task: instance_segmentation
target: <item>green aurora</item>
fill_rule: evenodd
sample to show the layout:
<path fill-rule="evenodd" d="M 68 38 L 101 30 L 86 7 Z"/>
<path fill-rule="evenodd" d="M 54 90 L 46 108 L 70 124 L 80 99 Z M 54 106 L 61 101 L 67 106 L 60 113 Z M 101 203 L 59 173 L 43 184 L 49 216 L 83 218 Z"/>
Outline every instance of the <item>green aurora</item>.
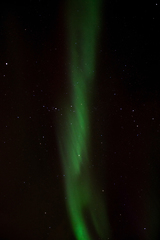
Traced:
<path fill-rule="evenodd" d="M 68 46 L 68 56 L 70 64 L 69 74 L 70 84 L 70 105 L 67 101 L 64 106 L 65 112 L 63 115 L 64 121 L 60 127 L 59 123 L 57 134 L 61 133 L 62 137 L 59 142 L 63 168 L 65 175 L 65 184 L 67 208 L 69 217 L 74 234 L 77 240 L 90 240 L 97 236 L 103 239 L 107 239 L 108 233 L 108 221 L 104 201 L 103 203 L 102 192 L 98 190 L 94 182 L 94 178 L 91 173 L 90 169 L 91 161 L 89 154 L 91 150 L 90 123 L 89 115 L 93 92 L 89 90 L 94 88 L 95 82 L 96 49 L 100 32 L 100 10 L 102 10 L 102 4 L 100 0 L 94 0 L 82 1 L 78 0 L 74 1 L 69 0 L 67 3 L 66 12 L 67 19 L 66 19 Z"/>

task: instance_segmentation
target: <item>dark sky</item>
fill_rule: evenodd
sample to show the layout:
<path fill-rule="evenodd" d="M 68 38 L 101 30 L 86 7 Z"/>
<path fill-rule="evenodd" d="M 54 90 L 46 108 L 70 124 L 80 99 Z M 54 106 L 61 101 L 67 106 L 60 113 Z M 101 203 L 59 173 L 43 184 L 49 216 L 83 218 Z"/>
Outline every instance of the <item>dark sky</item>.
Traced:
<path fill-rule="evenodd" d="M 22 239 L 26 240 L 75 239 L 69 221 L 65 204 L 64 175 L 59 152 L 56 131 L 57 123 L 64 111 L 62 105 L 69 93 L 69 78 L 67 74 L 68 66 L 66 37 L 67 33 L 65 5 L 65 1 L 45 1 L 44 0 L 23 2 L 19 5 L 17 1 L 7 2 L 0 7 L 0 79 L 1 83 L 0 92 L 0 105 L 1 109 L 0 128 L 1 132 L 0 147 L 0 240 Z M 101 34 L 97 48 L 97 80 L 94 98 L 89 111 L 92 125 L 93 152 L 92 161 L 94 168 L 93 172 L 99 188 L 103 189 L 110 223 L 111 235 L 108 239 L 117 240 L 160 240 L 159 224 L 160 220 L 160 195 L 159 191 L 160 157 L 160 116 L 159 39 L 159 1 L 114 1 L 107 1 L 103 4 Z"/>

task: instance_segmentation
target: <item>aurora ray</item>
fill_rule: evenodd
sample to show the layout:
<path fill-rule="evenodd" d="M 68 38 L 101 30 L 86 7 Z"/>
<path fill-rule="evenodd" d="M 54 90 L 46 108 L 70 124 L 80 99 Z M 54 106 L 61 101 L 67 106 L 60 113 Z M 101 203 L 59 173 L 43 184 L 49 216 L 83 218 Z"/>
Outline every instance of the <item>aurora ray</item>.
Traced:
<path fill-rule="evenodd" d="M 91 148 L 90 125 L 89 113 L 90 111 L 90 104 L 92 100 L 92 93 L 89 89 L 94 88 L 95 76 L 96 51 L 97 41 L 99 34 L 101 0 L 76 1 L 68 0 L 66 8 L 67 14 L 68 47 L 69 51 L 68 56 L 70 64 L 69 75 L 71 89 L 69 103 L 65 103 L 64 109 L 66 109 L 63 115 L 64 121 L 58 125 L 57 135 L 64 137 L 59 138 L 60 154 L 61 152 L 62 163 L 65 174 L 65 187 L 67 199 L 67 208 L 73 231 L 77 240 L 89 240 L 93 239 L 92 230 L 94 227 L 95 234 L 105 240 L 108 233 L 108 225 L 105 207 L 103 200 L 96 188 L 93 177 L 90 171 L 91 160 L 89 154 Z"/>

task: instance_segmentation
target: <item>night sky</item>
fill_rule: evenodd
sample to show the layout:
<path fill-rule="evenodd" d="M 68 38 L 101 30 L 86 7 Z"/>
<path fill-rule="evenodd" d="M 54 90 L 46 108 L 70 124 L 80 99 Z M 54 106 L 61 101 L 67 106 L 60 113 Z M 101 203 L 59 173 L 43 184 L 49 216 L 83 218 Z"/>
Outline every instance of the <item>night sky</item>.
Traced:
<path fill-rule="evenodd" d="M 34 1 L 30 0 L 26 3 L 15 1 L 3 3 L 0 7 L 0 100 L 0 128 L 1 132 L 0 145 L 0 240 L 76 240 L 70 221 L 66 204 L 67 198 L 65 190 L 66 173 L 64 169 L 59 148 L 59 137 L 63 139 L 63 131 L 59 131 L 59 126 L 64 130 L 65 114 L 70 109 L 68 104 L 71 92 L 69 69 L 71 64 L 68 55 L 71 50 L 68 46 L 67 37 L 69 27 L 67 22 L 66 1 Z M 105 227 L 110 230 L 107 238 L 102 239 L 94 234 L 94 230 L 90 219 L 86 220 L 92 236 L 92 240 L 160 240 L 160 192 L 159 188 L 160 178 L 160 80 L 159 71 L 160 63 L 159 41 L 160 5 L 158 1 L 122 1 L 110 0 L 103 2 L 100 15 L 100 31 L 96 48 L 95 83 L 88 87 L 88 94 L 93 95 L 90 106 L 87 113 L 90 119 L 91 139 L 90 161 L 89 168 L 94 180 L 92 186 L 105 202 L 109 224 Z M 97 203 L 97 212 L 100 207 Z"/>

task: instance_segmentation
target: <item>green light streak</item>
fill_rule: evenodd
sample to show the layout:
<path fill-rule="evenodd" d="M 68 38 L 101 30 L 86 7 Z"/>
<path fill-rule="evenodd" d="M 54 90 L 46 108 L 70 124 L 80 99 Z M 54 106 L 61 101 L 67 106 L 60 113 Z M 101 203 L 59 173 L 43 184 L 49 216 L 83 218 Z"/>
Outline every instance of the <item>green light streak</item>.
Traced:
<path fill-rule="evenodd" d="M 65 186 L 67 198 L 67 208 L 73 230 L 77 240 L 89 240 L 93 239 L 92 232 L 98 235 L 101 239 L 105 239 L 108 234 L 108 224 L 106 214 L 105 206 L 102 199 L 100 189 L 98 192 L 90 171 L 90 163 L 89 152 L 91 151 L 90 122 L 89 116 L 90 112 L 90 103 L 92 99 L 92 91 L 89 90 L 94 87 L 95 74 L 96 52 L 97 41 L 99 34 L 99 32 L 101 1 L 97 0 L 79 1 L 81 0 L 72 1 L 68 1 L 67 10 L 68 21 L 67 22 L 70 66 L 69 72 L 71 83 L 71 99 L 70 99 L 72 106 L 66 107 L 66 110 L 63 125 L 65 129 L 58 128 L 57 136 L 60 132 L 63 136 L 60 142 L 60 149 L 65 175 Z"/>

